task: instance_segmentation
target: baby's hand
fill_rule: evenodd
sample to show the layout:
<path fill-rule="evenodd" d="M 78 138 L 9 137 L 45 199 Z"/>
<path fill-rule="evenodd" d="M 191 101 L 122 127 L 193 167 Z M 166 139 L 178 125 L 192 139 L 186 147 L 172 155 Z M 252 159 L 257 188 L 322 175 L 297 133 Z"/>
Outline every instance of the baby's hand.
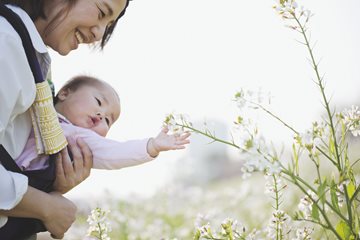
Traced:
<path fill-rule="evenodd" d="M 147 148 L 147 150 L 150 156 L 155 157 L 162 151 L 174 150 L 183 149 L 185 148 L 185 145 L 190 143 L 189 136 L 191 135 L 190 132 L 185 132 L 182 134 L 174 133 L 176 134 L 168 134 L 168 128 L 164 127 L 161 131 L 155 138 L 151 138 L 148 143 Z"/>

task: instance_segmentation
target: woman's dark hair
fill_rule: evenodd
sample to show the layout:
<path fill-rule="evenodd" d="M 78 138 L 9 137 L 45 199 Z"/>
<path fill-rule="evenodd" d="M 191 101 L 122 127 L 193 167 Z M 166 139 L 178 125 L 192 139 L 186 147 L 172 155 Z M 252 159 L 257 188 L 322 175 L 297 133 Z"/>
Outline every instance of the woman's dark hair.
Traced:
<path fill-rule="evenodd" d="M 130 0 L 126 0 L 126 3 L 124 8 L 123 11 L 122 11 L 114 22 L 114 23 L 107 27 L 105 31 L 102 39 L 101 42 L 100 46 L 102 50 L 110 38 L 113 32 L 119 19 L 124 15 L 129 4 L 129 1 L 132 1 Z"/>
<path fill-rule="evenodd" d="M 45 15 L 44 10 L 44 2 L 48 0 L 1 0 L 0 1 L 1 3 L 8 4 L 16 5 L 20 7 L 29 14 L 30 18 L 34 21 L 39 18 L 47 19 L 46 18 L 47 16 Z M 128 8 L 129 2 L 130 0 L 126 0 L 126 2 L 124 10 L 122 11 L 114 22 L 114 23 L 107 27 L 100 43 L 100 48 L 103 49 L 106 44 L 109 40 L 113 32 L 118 21 L 125 13 L 127 6 Z M 69 4 L 70 2 L 70 7 L 74 5 L 77 0 L 68 0 Z M 52 20 L 51 23 L 53 22 Z"/>
<path fill-rule="evenodd" d="M 38 17 L 46 19 L 46 17 L 44 11 L 44 1 L 47 1 L 45 0 L 0 0 L 0 2 L 6 4 L 10 4 L 18 6 L 28 13 L 32 20 L 35 21 Z"/>

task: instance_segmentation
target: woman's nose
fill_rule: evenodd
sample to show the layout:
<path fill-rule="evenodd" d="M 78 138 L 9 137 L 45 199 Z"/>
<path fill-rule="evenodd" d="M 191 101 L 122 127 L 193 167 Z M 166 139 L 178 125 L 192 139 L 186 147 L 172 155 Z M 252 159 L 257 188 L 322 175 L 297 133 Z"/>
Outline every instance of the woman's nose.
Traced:
<path fill-rule="evenodd" d="M 92 27 L 91 31 L 93 35 L 93 41 L 91 42 L 96 42 L 101 40 L 102 39 L 106 29 L 107 25 L 106 23 L 99 23 L 99 24 L 93 27 Z"/>

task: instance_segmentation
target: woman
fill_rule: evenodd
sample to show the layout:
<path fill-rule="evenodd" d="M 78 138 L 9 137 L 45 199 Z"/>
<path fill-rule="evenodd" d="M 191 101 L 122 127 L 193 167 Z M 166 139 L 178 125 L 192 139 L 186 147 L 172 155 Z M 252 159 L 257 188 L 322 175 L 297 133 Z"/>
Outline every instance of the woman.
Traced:
<path fill-rule="evenodd" d="M 111 35 L 119 18 L 123 15 L 128 4 L 128 0 L 0 0 L 0 4 L 4 4 L 19 16 L 24 23 L 30 35 L 41 69 L 42 75 L 46 79 L 49 71 L 50 59 L 47 50 L 47 46 L 62 55 L 66 55 L 71 51 L 77 49 L 79 44 L 90 44 L 98 42 L 101 48 L 105 46 Z M 80 139 L 76 141 L 68 139 L 73 162 L 72 164 L 66 148 L 60 151 L 56 163 L 56 180 L 54 186 L 56 191 L 48 194 L 27 186 L 27 178 L 20 174 L 8 171 L 0 164 L 0 216 L 0 227 L 6 223 L 6 216 L 39 218 L 53 237 L 60 239 L 75 219 L 76 208 L 71 202 L 56 192 L 64 193 L 82 181 L 89 175 L 92 159 L 91 153 L 86 144 Z M 34 101 L 36 93 L 34 79 L 31 71 L 19 36 L 6 19 L 0 16 L 0 100 L 1 104 L 0 111 L 0 143 L 12 158 L 16 158 L 22 151 L 32 128 L 31 118 L 29 109 Z"/>

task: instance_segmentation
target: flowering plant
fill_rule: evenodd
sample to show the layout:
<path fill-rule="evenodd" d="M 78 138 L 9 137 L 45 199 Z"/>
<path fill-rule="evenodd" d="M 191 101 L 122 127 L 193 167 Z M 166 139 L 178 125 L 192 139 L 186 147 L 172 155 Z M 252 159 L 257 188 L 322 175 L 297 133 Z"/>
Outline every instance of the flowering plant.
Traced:
<path fill-rule="evenodd" d="M 89 225 L 87 236 L 89 236 L 91 240 L 92 239 L 106 240 L 110 240 L 110 238 L 108 235 L 109 232 L 111 232 L 111 228 L 110 224 L 107 219 L 107 214 L 108 216 L 109 211 L 105 211 L 98 207 L 91 211 L 91 214 L 88 216 L 87 221 Z"/>
<path fill-rule="evenodd" d="M 234 138 L 229 141 L 219 138 L 207 128 L 198 130 L 184 115 L 169 114 L 164 122 L 169 128 L 175 131 L 190 130 L 209 138 L 213 141 L 228 145 L 237 149 L 246 156 L 242 169 L 244 177 L 249 177 L 254 172 L 262 172 L 269 180 L 268 186 L 274 200 L 273 206 L 274 210 L 268 228 L 263 235 L 270 239 L 290 239 L 292 235 L 296 239 L 310 239 L 315 228 L 323 230 L 321 234 L 331 239 L 338 239 L 351 240 L 360 239 L 360 223 L 359 198 L 360 186 L 354 168 L 360 160 L 353 160 L 349 155 L 349 134 L 360 136 L 360 109 L 356 106 L 352 106 L 351 109 L 335 113 L 325 92 L 324 79 L 320 73 L 309 38 L 307 25 L 312 15 L 310 11 L 298 6 L 296 0 L 279 0 L 273 9 L 286 21 L 287 27 L 298 32 L 302 36 L 302 41 L 310 56 L 310 61 L 315 74 L 316 84 L 319 88 L 326 116 L 322 121 L 315 121 L 309 130 L 302 132 L 295 129 L 268 109 L 264 93 L 241 90 L 235 94 L 235 101 L 240 111 L 239 115 L 234 122 L 238 134 L 241 138 Z M 256 123 L 246 118 L 244 113 L 252 110 L 259 110 L 269 115 L 281 123 L 294 134 L 291 152 L 291 161 L 283 159 L 275 148 L 266 142 L 266 139 L 262 136 Z M 207 223 L 197 229 L 194 239 L 257 239 L 258 230 L 246 234 L 245 229 L 237 229 L 235 220 L 227 219 L 222 223 L 220 232 L 215 234 Z M 303 194 L 298 204 L 298 210 L 294 213 L 292 218 L 281 209 L 282 193 L 287 189 L 284 180 Z M 301 167 L 309 159 L 311 163 L 315 174 L 309 177 Z M 309 225 L 295 231 L 289 227 L 289 221 L 299 221 Z"/>

